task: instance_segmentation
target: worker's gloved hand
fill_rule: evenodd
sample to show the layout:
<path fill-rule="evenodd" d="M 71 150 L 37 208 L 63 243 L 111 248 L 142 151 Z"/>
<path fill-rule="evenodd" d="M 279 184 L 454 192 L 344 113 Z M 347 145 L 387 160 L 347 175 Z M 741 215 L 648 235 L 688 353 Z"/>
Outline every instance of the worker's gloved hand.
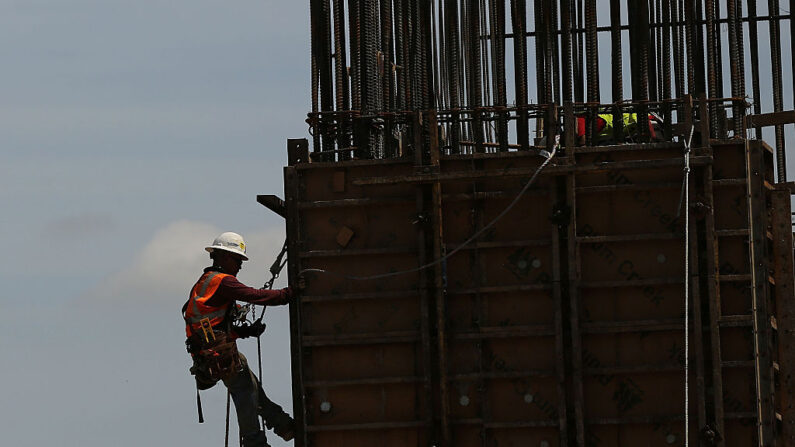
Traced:
<path fill-rule="evenodd" d="M 257 336 L 261 335 L 264 331 L 266 327 L 266 325 L 260 320 L 256 320 L 250 327 L 252 337 L 253 336 Z"/>
<path fill-rule="evenodd" d="M 251 324 L 246 323 L 242 325 L 235 328 L 234 330 L 240 338 L 244 338 L 261 335 L 264 331 L 266 326 L 260 319 Z"/>
<path fill-rule="evenodd" d="M 295 295 L 293 290 L 291 287 L 287 287 L 280 290 L 280 297 L 273 303 L 276 305 L 282 305 L 287 304 L 292 301 Z"/>

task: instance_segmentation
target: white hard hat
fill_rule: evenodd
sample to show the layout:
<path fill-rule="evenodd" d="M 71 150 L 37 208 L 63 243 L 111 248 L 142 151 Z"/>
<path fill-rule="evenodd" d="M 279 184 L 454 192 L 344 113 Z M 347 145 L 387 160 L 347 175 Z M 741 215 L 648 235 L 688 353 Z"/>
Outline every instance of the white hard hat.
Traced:
<path fill-rule="evenodd" d="M 243 260 L 248 260 L 246 253 L 246 245 L 241 235 L 233 232 L 225 232 L 220 235 L 213 241 L 212 245 L 205 248 L 210 253 L 217 249 L 226 251 L 243 256 Z"/>

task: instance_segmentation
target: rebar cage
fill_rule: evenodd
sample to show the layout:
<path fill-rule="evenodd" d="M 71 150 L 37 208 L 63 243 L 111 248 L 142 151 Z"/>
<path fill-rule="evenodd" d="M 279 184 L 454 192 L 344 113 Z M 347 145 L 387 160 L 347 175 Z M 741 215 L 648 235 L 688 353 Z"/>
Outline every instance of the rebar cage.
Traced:
<path fill-rule="evenodd" d="M 312 109 L 308 119 L 315 152 L 328 152 L 324 159 L 389 158 L 402 155 L 405 144 L 401 138 L 414 110 L 439 110 L 444 148 L 453 153 L 527 149 L 550 131 L 544 111 L 572 101 L 576 112 L 604 102 L 607 109 L 638 113 L 648 105 L 675 113 L 686 96 L 709 98 L 711 138 L 747 137 L 742 118 L 751 106 L 754 114 L 783 111 L 782 23 L 795 35 L 792 16 L 775 0 L 759 7 L 756 0 L 541 0 L 530 2 L 519 0 L 311 0 L 312 54 Z M 775 134 L 779 180 L 784 180 L 784 131 L 779 123 Z M 772 85 L 772 98 L 763 97 L 760 85 Z M 770 52 L 760 52 L 760 39 L 770 44 Z M 771 68 L 761 73 L 760 63 Z M 754 138 L 762 138 L 758 126 Z"/>

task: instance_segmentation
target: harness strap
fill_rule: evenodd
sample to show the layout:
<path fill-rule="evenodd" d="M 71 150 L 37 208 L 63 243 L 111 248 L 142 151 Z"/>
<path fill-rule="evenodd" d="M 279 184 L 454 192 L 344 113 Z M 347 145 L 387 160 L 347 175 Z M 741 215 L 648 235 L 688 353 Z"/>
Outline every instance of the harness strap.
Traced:
<path fill-rule="evenodd" d="M 185 318 L 189 323 L 199 323 L 206 318 L 211 320 L 215 318 L 223 317 L 227 313 L 228 309 L 223 309 L 213 312 Z"/>

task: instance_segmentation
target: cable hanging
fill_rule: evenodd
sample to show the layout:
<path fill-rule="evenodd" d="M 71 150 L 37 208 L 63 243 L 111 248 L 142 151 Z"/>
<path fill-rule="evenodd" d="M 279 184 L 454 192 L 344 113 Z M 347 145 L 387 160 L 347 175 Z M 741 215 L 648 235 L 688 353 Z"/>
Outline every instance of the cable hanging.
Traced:
<path fill-rule="evenodd" d="M 685 332 L 684 336 L 685 342 L 684 364 L 685 380 L 685 411 L 684 415 L 685 427 L 685 447 L 689 447 L 689 285 L 690 281 L 689 262 L 689 185 L 691 144 L 694 128 L 692 125 L 688 137 L 684 144 L 684 175 L 682 191 L 682 195 L 680 199 L 680 211 L 682 203 L 684 204 L 684 252 L 685 275 L 684 282 Z"/>
<path fill-rule="evenodd" d="M 560 145 L 560 136 L 556 135 L 552 152 L 542 151 L 539 153 L 546 159 L 536 170 L 511 203 L 490 222 L 471 236 L 457 247 L 442 257 L 424 265 L 412 269 L 368 276 L 350 276 L 341 274 L 323 269 L 313 268 L 304 269 L 299 272 L 298 276 L 311 272 L 322 273 L 350 280 L 360 281 L 386 278 L 405 274 L 418 272 L 427 268 L 432 267 L 444 262 L 456 253 L 461 250 L 488 230 L 509 212 L 518 202 L 528 190 L 538 176 L 554 157 Z"/>

